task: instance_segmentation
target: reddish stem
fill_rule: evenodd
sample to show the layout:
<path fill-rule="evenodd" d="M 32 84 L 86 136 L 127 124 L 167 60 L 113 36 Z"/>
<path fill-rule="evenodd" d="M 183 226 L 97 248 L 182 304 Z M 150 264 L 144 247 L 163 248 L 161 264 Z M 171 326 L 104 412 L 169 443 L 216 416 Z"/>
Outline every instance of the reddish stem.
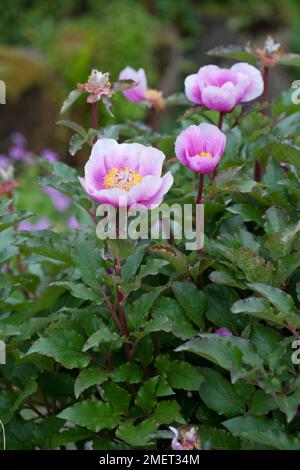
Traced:
<path fill-rule="evenodd" d="M 264 90 L 262 95 L 261 97 L 261 101 L 264 102 L 268 102 L 269 96 L 269 67 L 264 66 L 263 73 Z"/>
<path fill-rule="evenodd" d="M 150 125 L 153 133 L 157 132 L 158 124 L 157 114 L 157 110 L 152 105 L 152 108 L 150 110 Z"/>
<path fill-rule="evenodd" d="M 223 121 L 224 113 L 225 112 L 220 111 L 218 120 L 218 124 L 217 125 L 220 130 L 222 130 Z M 216 168 L 213 173 L 213 178 L 215 177 L 217 173 Z"/>
<path fill-rule="evenodd" d="M 97 130 L 98 128 L 98 115 L 97 102 L 95 102 L 91 104 L 92 108 L 92 128 Z M 97 140 L 97 137 L 95 137 L 93 141 L 94 144 Z"/>
<path fill-rule="evenodd" d="M 199 175 L 199 180 L 198 191 L 196 201 L 197 204 L 201 204 L 202 198 L 203 189 L 204 181 L 204 176 L 201 172 Z"/>
<path fill-rule="evenodd" d="M 221 131 L 222 130 L 223 120 L 224 113 L 222 111 L 219 114 L 218 123 L 218 127 Z"/>
<path fill-rule="evenodd" d="M 269 67 L 264 66 L 263 71 L 263 75 L 264 89 L 263 93 L 261 97 L 261 102 L 266 103 L 268 102 L 269 96 Z M 258 160 L 257 159 L 254 163 L 254 179 L 257 183 L 261 181 L 264 170 L 262 163 Z M 262 113 L 262 114 L 266 116 L 268 114 L 268 110 L 263 108 Z"/>

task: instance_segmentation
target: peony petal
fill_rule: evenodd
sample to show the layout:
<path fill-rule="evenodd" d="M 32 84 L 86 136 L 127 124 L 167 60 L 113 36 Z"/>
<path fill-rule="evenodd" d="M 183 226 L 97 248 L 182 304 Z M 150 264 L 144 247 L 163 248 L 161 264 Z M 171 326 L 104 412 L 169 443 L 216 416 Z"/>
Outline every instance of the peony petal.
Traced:
<path fill-rule="evenodd" d="M 147 88 L 147 80 L 145 72 L 143 68 L 141 68 L 137 71 L 131 67 L 127 66 L 121 71 L 119 75 L 119 79 L 126 80 L 130 79 L 136 82 L 138 85 L 127 90 L 123 91 L 124 96 L 132 102 L 137 103 L 144 99 Z"/>
<path fill-rule="evenodd" d="M 185 93 L 188 99 L 192 102 L 200 105 L 202 104 L 201 93 L 198 76 L 197 74 L 194 74 L 187 76 L 184 83 L 185 87 Z"/>
<path fill-rule="evenodd" d="M 223 112 L 227 112 L 231 111 L 234 107 L 236 103 L 236 98 L 235 87 L 231 82 L 227 82 L 220 88 L 213 86 L 207 86 L 202 92 L 202 100 L 204 105 L 208 108 L 216 111 Z"/>
<path fill-rule="evenodd" d="M 201 151 L 201 136 L 198 130 L 198 126 L 194 125 L 191 125 L 180 133 L 176 139 L 175 144 L 175 153 L 180 162 L 184 165 L 188 164 L 187 163 L 187 155 L 194 155 Z"/>
<path fill-rule="evenodd" d="M 141 182 L 132 188 L 128 193 L 129 206 L 136 203 L 146 204 L 149 199 L 158 191 L 161 185 L 161 178 L 156 176 L 149 175 L 144 177 Z"/>
<path fill-rule="evenodd" d="M 103 180 L 109 169 L 107 162 L 112 159 L 118 148 L 118 144 L 116 140 L 112 139 L 99 139 L 93 146 L 90 158 L 86 164 L 84 169 L 85 173 L 85 179 L 86 183 L 92 186 L 96 189 L 101 189 Z"/>
<path fill-rule="evenodd" d="M 206 174 L 214 171 L 215 169 L 218 165 L 220 161 L 220 157 L 202 157 L 194 156 L 189 159 L 189 164 L 188 162 L 189 167 L 193 172 L 198 173 Z"/>
<path fill-rule="evenodd" d="M 262 76 L 260 71 L 255 67 L 247 63 L 236 63 L 230 69 L 236 73 L 242 73 L 250 78 L 250 83 L 241 101 L 243 102 L 247 102 L 256 98 L 262 94 L 264 89 L 264 85 Z"/>
<path fill-rule="evenodd" d="M 168 192 L 172 185 L 173 185 L 174 179 L 170 171 L 169 170 L 161 179 L 161 185 L 159 189 L 155 195 L 151 198 L 148 200 L 149 208 L 150 204 L 152 209 L 156 207 L 162 203 L 164 195 Z"/>

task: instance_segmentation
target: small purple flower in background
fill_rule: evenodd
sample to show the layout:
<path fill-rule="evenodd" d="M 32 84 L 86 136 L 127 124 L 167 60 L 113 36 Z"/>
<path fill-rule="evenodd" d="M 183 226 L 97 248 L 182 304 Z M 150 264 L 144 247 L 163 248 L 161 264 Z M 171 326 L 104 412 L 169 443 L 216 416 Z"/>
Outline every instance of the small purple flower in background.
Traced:
<path fill-rule="evenodd" d="M 208 65 L 200 68 L 197 73 L 187 76 L 185 80 L 185 93 L 188 99 L 196 104 L 204 106 L 209 109 L 221 112 L 230 112 L 236 105 L 253 100 L 258 97 L 263 93 L 264 85 L 262 76 L 259 70 L 250 64 L 244 63 L 237 63 L 229 69 L 225 68 L 221 68 L 215 65 Z"/>
<path fill-rule="evenodd" d="M 5 169 L 9 166 L 9 160 L 6 155 L 0 154 L 0 168 Z"/>
<path fill-rule="evenodd" d="M 197 434 L 197 428 L 193 426 L 192 427 L 182 426 L 179 428 L 179 432 L 176 428 L 170 426 L 169 429 L 173 432 L 174 436 L 172 440 L 171 445 L 172 450 L 199 450 L 201 447 L 200 441 Z"/>
<path fill-rule="evenodd" d="M 80 225 L 77 220 L 75 215 L 72 215 L 69 219 L 67 224 L 69 229 L 72 230 L 79 229 L 80 227 Z"/>
<path fill-rule="evenodd" d="M 86 193 L 95 201 L 105 204 L 110 204 L 117 207 L 120 205 L 130 207 L 141 204 L 147 208 L 153 208 L 161 203 L 165 194 L 168 192 L 173 183 L 173 177 L 169 171 L 161 177 L 162 167 L 165 156 L 161 151 L 155 148 L 136 143 L 125 143 L 119 144 L 115 139 L 100 139 L 93 146 L 91 155 L 85 166 L 85 177 L 79 179 L 82 186 Z"/>
<path fill-rule="evenodd" d="M 25 148 L 27 144 L 27 140 L 25 136 L 21 133 L 16 131 L 16 132 L 11 133 L 10 138 L 11 142 L 15 145 L 14 146 L 21 148 Z"/>
<path fill-rule="evenodd" d="M 53 163 L 59 160 L 59 157 L 57 153 L 51 149 L 45 149 L 41 152 L 41 156 L 45 158 L 45 159 L 51 163 Z"/>
<path fill-rule="evenodd" d="M 27 220 L 21 221 L 18 226 L 18 230 L 21 231 L 35 232 L 43 230 L 47 230 L 50 226 L 50 220 L 44 217 L 45 218 L 42 218 L 38 219 L 36 223 L 32 223 Z"/>
<path fill-rule="evenodd" d="M 217 329 L 215 332 L 215 333 L 226 337 L 228 336 L 232 336 L 232 332 L 228 329 L 225 327 L 224 327 Z"/>
<path fill-rule="evenodd" d="M 14 146 L 13 146 L 9 148 L 9 157 L 14 160 L 18 161 L 20 160 L 28 162 L 26 163 L 31 163 L 32 161 L 33 153 L 22 147 Z"/>
<path fill-rule="evenodd" d="M 54 206 L 59 212 L 63 212 L 67 210 L 70 207 L 71 203 L 71 199 L 60 191 L 56 189 L 49 186 L 45 186 L 43 189 L 43 192 L 49 195 L 52 200 Z"/>
<path fill-rule="evenodd" d="M 180 133 L 175 142 L 175 152 L 178 159 L 182 164 L 194 172 L 204 174 L 212 172 L 219 164 L 225 148 L 226 140 L 225 134 L 212 124 L 202 123 L 199 125 L 191 125 Z"/>
<path fill-rule="evenodd" d="M 136 70 L 129 66 L 127 66 L 120 72 L 119 77 L 120 80 L 133 80 L 137 85 L 127 90 L 123 91 L 124 96 L 129 100 L 135 103 L 139 103 L 141 101 L 145 99 L 145 95 L 147 88 L 147 80 L 145 72 L 143 68 Z"/>

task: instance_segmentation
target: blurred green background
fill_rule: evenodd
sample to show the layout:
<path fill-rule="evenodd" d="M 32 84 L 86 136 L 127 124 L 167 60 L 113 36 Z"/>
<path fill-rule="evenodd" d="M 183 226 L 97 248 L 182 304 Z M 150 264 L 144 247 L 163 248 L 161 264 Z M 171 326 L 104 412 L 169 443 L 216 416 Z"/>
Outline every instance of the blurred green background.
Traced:
<path fill-rule="evenodd" d="M 262 0 L 258 2 L 246 2 L 242 0 L 221 1 L 167 0 L 53 0 L 44 1 L 24 0 L 1 0 L 0 35 L 0 77 L 7 84 L 7 105 L 1 105 L 0 152 L 5 154 L 10 144 L 9 136 L 16 130 L 26 135 L 29 149 L 38 154 L 45 148 L 51 148 L 58 152 L 61 159 L 71 162 L 68 152 L 69 130 L 54 124 L 59 117 L 60 104 L 67 94 L 79 82 L 85 82 L 92 67 L 99 68 L 102 72 L 110 71 L 112 80 L 117 79 L 120 70 L 127 65 L 145 68 L 150 86 L 161 88 L 166 96 L 176 91 L 183 91 L 183 78 L 206 63 L 214 62 L 219 64 L 223 61 L 206 56 L 205 52 L 215 46 L 225 44 L 244 44 L 250 40 L 261 46 L 267 34 L 271 34 L 289 51 L 300 52 L 300 40 L 298 32 L 300 23 L 300 0 Z M 114 100 L 115 122 L 143 118 L 146 112 L 119 95 Z M 273 94 L 289 87 L 296 71 L 277 67 L 271 86 Z M 83 97 L 67 116 L 88 126 L 89 110 Z M 161 115 L 160 126 L 167 129 L 174 116 L 165 111 Z M 100 109 L 100 122 L 104 124 L 112 120 Z"/>

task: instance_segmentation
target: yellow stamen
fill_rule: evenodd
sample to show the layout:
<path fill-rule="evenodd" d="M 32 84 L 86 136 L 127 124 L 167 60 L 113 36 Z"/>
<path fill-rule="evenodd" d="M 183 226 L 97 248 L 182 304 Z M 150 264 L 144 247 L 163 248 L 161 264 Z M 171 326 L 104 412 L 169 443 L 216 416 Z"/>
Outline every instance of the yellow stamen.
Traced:
<path fill-rule="evenodd" d="M 106 178 L 104 179 L 103 184 L 106 188 L 110 189 L 117 188 L 123 190 L 127 192 L 133 187 L 142 181 L 142 176 L 138 173 L 133 170 L 126 167 L 124 169 L 116 167 L 110 170 L 107 174 Z"/>
<path fill-rule="evenodd" d="M 213 157 L 211 153 L 209 152 L 202 152 L 200 153 L 199 153 L 195 156 L 202 157 L 207 157 L 211 158 Z"/>

